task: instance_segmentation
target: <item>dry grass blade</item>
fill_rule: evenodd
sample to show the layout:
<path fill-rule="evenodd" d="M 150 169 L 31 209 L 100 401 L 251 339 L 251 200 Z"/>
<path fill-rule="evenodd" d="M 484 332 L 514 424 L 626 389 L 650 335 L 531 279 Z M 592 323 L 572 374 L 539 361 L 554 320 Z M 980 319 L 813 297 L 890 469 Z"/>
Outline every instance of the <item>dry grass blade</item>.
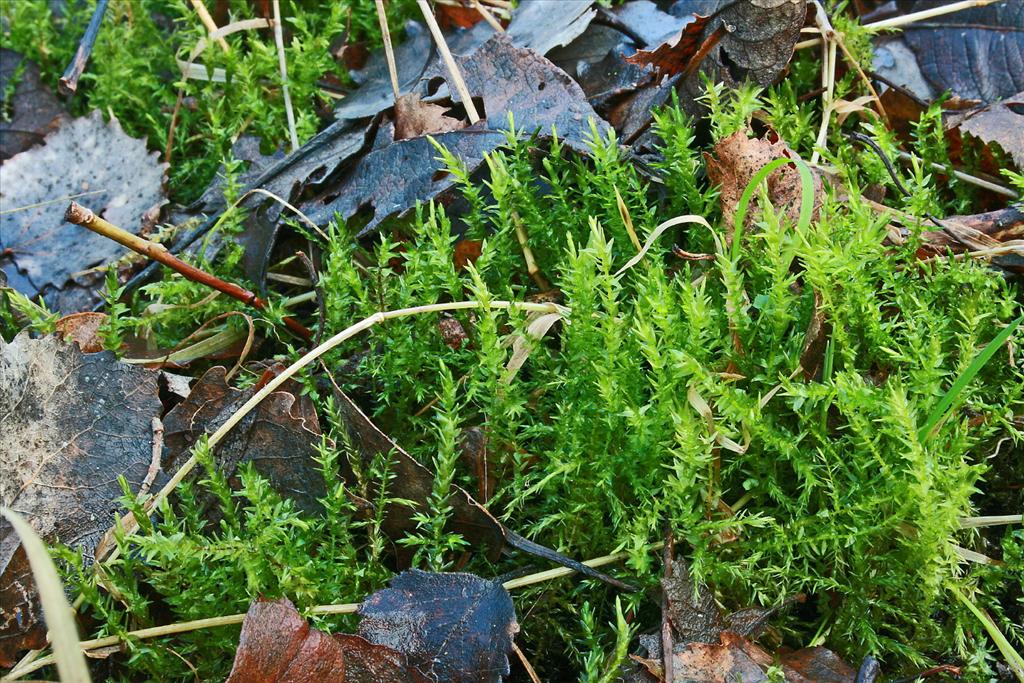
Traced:
<path fill-rule="evenodd" d="M 696 215 L 684 215 L 673 218 L 658 225 L 649 237 L 637 255 L 632 258 L 617 271 L 614 275 L 617 277 L 640 262 L 656 241 L 666 230 L 679 225 L 690 223 L 697 223 L 707 227 L 710 231 L 711 227 L 703 217 Z"/>
<path fill-rule="evenodd" d="M 287 68 L 284 47 L 280 13 L 279 0 L 273 0 L 274 26 L 274 33 L 279 65 L 287 121 L 292 151 L 296 150 L 299 146 L 293 110 L 289 92 Z"/>
<path fill-rule="evenodd" d="M 45 544 L 25 519 L 12 510 L 2 506 L 0 513 L 12 526 L 18 535 L 25 551 L 36 583 L 54 652 L 53 661 L 57 667 L 61 680 L 67 683 L 87 683 L 91 679 L 79 641 L 74 613 L 66 598 L 63 586 Z"/>
<path fill-rule="evenodd" d="M 464 107 L 471 124 L 477 123 L 480 119 L 467 87 L 456 64 L 435 17 L 426 0 L 417 0 L 419 6 L 436 44 Z"/>
<path fill-rule="evenodd" d="M 383 0 L 375 0 L 376 10 L 381 30 L 387 65 L 394 98 L 396 103 L 400 96 L 400 90 L 398 81 L 397 70 L 390 33 L 387 21 Z"/>
<path fill-rule="evenodd" d="M 229 46 L 222 36 L 213 39 L 213 36 L 218 30 L 217 26 L 202 0 L 190 0 L 201 21 L 211 35 L 211 39 L 216 40 L 225 53 L 231 52 Z"/>

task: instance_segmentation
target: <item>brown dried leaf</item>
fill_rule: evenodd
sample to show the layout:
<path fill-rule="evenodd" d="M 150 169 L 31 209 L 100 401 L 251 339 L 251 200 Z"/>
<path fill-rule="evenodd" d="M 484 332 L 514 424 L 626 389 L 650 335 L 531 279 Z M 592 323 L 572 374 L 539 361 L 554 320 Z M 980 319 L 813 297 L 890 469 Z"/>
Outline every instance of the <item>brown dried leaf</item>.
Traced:
<path fill-rule="evenodd" d="M 956 128 L 960 133 L 976 139 L 985 145 L 997 145 L 1011 157 L 1018 170 L 1024 170 L 1024 92 L 1020 92 L 1012 97 L 972 111 L 951 116 L 947 123 L 947 129 Z"/>
<path fill-rule="evenodd" d="M 128 250 L 109 239 L 64 221 L 66 203 L 52 200 L 90 191 L 87 203 L 108 221 L 127 230 L 136 232 L 153 224 L 166 200 L 162 186 L 167 163 L 157 163 L 157 152 L 148 152 L 144 141 L 128 137 L 115 118 L 107 125 L 98 109 L 89 116 L 67 121 L 45 139 L 45 145 L 18 154 L 0 165 L 0 251 L 10 249 L 13 256 L 0 258 L 0 266 L 7 273 L 11 286 L 30 297 L 63 287 L 73 274 L 120 257 Z M 30 206 L 17 212 L 8 210 Z"/>
<path fill-rule="evenodd" d="M 379 591 L 363 602 L 359 610 L 362 620 L 359 626 L 359 633 L 370 642 L 392 648 L 406 655 L 410 663 L 433 680 L 459 682 L 496 682 L 509 673 L 508 656 L 519 628 L 510 596 L 500 583 L 464 573 L 432 573 L 410 569 L 391 580 L 390 588 Z"/>
<path fill-rule="evenodd" d="M 122 474 L 136 491 L 147 475 L 152 458 L 152 419 L 161 413 L 156 373 L 117 361 L 111 353 L 83 354 L 78 347 L 55 336 L 34 340 L 21 333 L 9 344 L 0 340 L 0 477 L 0 503 L 22 513 L 41 537 L 81 548 L 87 563 L 92 561 L 98 543 L 118 509 L 121 492 L 117 477 Z M 11 666 L 19 650 L 41 645 L 45 635 L 34 587 L 17 536 L 6 522 L 0 522 L 0 661 L 0 666 Z"/>
<path fill-rule="evenodd" d="M 319 509 L 319 500 L 325 493 L 324 484 L 314 459 L 321 436 L 316 414 L 308 397 L 297 397 L 285 391 L 276 391 L 269 396 L 228 434 L 215 451 L 216 463 L 233 485 L 238 484 L 234 475 L 240 463 L 251 462 L 262 475 L 268 478 L 277 492 L 293 500 L 300 509 L 311 511 Z M 163 419 L 165 430 L 165 444 L 168 453 L 166 469 L 174 468 L 200 436 L 216 429 L 259 388 L 240 390 L 228 386 L 225 367 L 210 368 L 193 386 L 190 395 L 170 411 Z"/>
<path fill-rule="evenodd" d="M 98 334 L 100 329 L 107 319 L 107 315 L 103 313 L 86 311 L 65 316 L 55 323 L 56 332 L 62 336 L 65 340 L 77 343 L 84 353 L 97 353 L 103 350 L 102 342 Z"/>
<path fill-rule="evenodd" d="M 398 140 L 418 137 L 423 135 L 454 131 L 465 127 L 465 123 L 457 119 L 446 116 L 447 109 L 439 105 L 423 102 L 417 93 L 408 93 L 400 97 L 395 104 L 395 127 L 394 138 Z"/>
<path fill-rule="evenodd" d="M 56 96 L 42 83 L 38 66 L 18 53 L 6 48 L 0 48 L 0 111 L 8 116 L 0 115 L 0 162 L 41 143 L 46 135 L 59 124 L 65 113 Z M 15 77 L 19 77 L 9 100 L 5 98 L 10 90 L 9 86 Z"/>
<path fill-rule="evenodd" d="M 765 87 L 778 79 L 791 59 L 794 47 L 806 18 L 806 0 L 721 0 L 715 12 L 705 16 L 695 15 L 695 21 L 684 27 L 678 34 L 651 51 L 640 51 L 625 60 L 633 64 L 650 65 L 663 74 L 674 75 L 694 70 L 691 62 L 706 43 L 718 42 L 708 51 L 701 68 L 715 79 L 737 84 L 748 77 Z"/>
<path fill-rule="evenodd" d="M 300 683 L 330 680 L 346 682 L 345 656 L 341 645 L 329 635 L 310 627 L 287 599 L 268 601 L 260 599 L 252 603 L 244 619 L 239 644 L 227 683 Z"/>
<path fill-rule="evenodd" d="M 376 645 L 357 635 L 335 634 L 334 639 L 341 646 L 345 656 L 345 683 L 431 683 L 429 679 L 409 664 L 405 655 L 384 645 Z"/>
<path fill-rule="evenodd" d="M 771 161 L 780 158 L 796 159 L 797 155 L 780 139 L 774 142 L 761 138 L 749 138 L 746 132 L 741 130 L 719 141 L 713 149 L 713 155 L 705 153 L 708 178 L 720 187 L 720 200 L 727 237 L 727 241 L 731 242 L 736 210 L 743 192 L 756 173 Z M 772 173 L 767 179 L 768 195 L 774 207 L 788 217 L 793 225 L 799 216 L 802 193 L 799 171 L 791 165 L 785 165 Z M 819 207 L 824 196 L 820 178 L 815 173 L 815 208 Z M 753 225 L 760 213 L 753 207 L 747 214 L 746 227 Z"/>

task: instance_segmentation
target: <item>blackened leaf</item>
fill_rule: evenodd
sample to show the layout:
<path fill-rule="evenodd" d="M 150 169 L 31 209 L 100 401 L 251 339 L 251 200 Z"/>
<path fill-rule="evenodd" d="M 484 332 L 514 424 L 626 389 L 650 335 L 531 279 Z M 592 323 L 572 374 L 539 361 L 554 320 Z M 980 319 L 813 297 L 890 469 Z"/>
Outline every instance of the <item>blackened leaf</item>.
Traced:
<path fill-rule="evenodd" d="M 122 493 L 117 477 L 123 475 L 135 491 L 147 476 L 152 459 L 152 419 L 160 414 L 157 373 L 119 362 L 110 352 L 83 355 L 78 346 L 53 335 L 36 341 L 23 332 L 10 343 L 0 342 L 0 503 L 22 514 L 42 538 L 81 548 L 87 563 L 92 562 L 97 545 L 120 506 L 116 503 Z M 16 534 L 7 522 L 0 522 L 0 659 L 0 666 L 10 666 L 19 650 L 39 645 L 45 634 L 32 581 Z"/>
<path fill-rule="evenodd" d="M 38 66 L 18 53 L 6 48 L 0 48 L 0 119 L 0 162 L 9 158 L 40 143 L 64 115 L 64 110 L 55 96 L 41 81 Z"/>
<path fill-rule="evenodd" d="M 778 79 L 791 59 L 794 47 L 806 18 L 806 0 L 721 0 L 716 12 L 706 17 L 698 16 L 694 22 L 684 27 L 679 35 L 651 51 L 640 51 L 628 60 L 634 63 L 651 65 L 664 74 L 676 75 L 691 67 L 691 60 L 708 38 L 718 41 L 706 57 L 702 69 L 715 79 L 738 84 L 747 77 L 765 87 Z"/>
<path fill-rule="evenodd" d="M 303 683 L 317 681 L 346 681 L 345 656 L 341 644 L 329 635 L 310 627 L 287 599 L 268 601 L 260 599 L 252 603 L 244 619 L 239 644 L 227 683 Z"/>
<path fill-rule="evenodd" d="M 834 652 L 822 647 L 813 647 L 780 654 L 780 662 L 784 668 L 787 682 L 800 683 L 853 683 L 856 677 L 857 672 Z"/>
<path fill-rule="evenodd" d="M 1024 89 L 1024 4 L 1018 0 L 1003 0 L 986 6 L 972 8 L 903 26 L 903 36 L 897 38 L 880 36 L 876 40 L 876 71 L 910 88 L 921 98 L 930 101 L 949 89 L 955 97 L 987 103 L 1012 96 Z M 949 4 L 946 0 L 919 0 L 911 4 L 915 12 Z"/>
<path fill-rule="evenodd" d="M 324 484 L 314 459 L 320 439 L 319 425 L 309 397 L 296 398 L 292 393 L 276 390 L 223 439 L 215 452 L 216 463 L 234 485 L 234 476 L 240 463 L 252 462 L 258 472 L 269 479 L 275 490 L 283 496 L 292 499 L 300 509 L 311 512 L 319 509 L 318 499 L 324 495 Z M 167 470 L 173 469 L 187 456 L 189 447 L 203 434 L 215 430 L 256 391 L 255 386 L 245 390 L 234 389 L 227 384 L 225 367 L 213 367 L 195 383 L 189 396 L 170 411 L 164 418 Z"/>
<path fill-rule="evenodd" d="M 432 681 L 409 664 L 405 655 L 386 646 L 374 644 L 359 636 L 346 634 L 334 634 L 334 639 L 341 646 L 345 656 L 345 683 L 428 683 Z"/>
<path fill-rule="evenodd" d="M 144 141 L 128 137 L 115 119 L 106 125 L 99 110 L 86 117 L 67 121 L 46 138 L 45 145 L 18 154 L 0 166 L 0 251 L 9 249 L 13 255 L 0 262 L 14 288 L 33 298 L 48 288 L 61 288 L 73 274 L 121 256 L 128 250 L 111 240 L 64 221 L 67 197 L 85 192 L 92 192 L 84 202 L 112 223 L 133 232 L 154 223 L 165 200 L 163 186 L 166 163 L 157 163 L 157 154 L 148 152 Z M 11 209 L 33 206 L 16 212 Z"/>
<path fill-rule="evenodd" d="M 441 172 L 436 149 L 426 137 L 397 141 L 380 149 L 373 150 L 356 162 L 350 172 L 336 185 L 332 186 L 318 197 L 304 204 L 301 209 L 316 223 L 325 224 L 337 214 L 347 220 L 364 209 L 372 209 L 374 214 L 360 234 L 369 234 L 386 218 L 401 214 L 415 207 L 416 203 L 434 199 L 453 186 L 453 180 L 448 174 Z M 498 131 L 472 129 L 440 134 L 433 138 L 465 162 L 471 172 L 481 165 L 485 154 L 497 148 L 504 140 L 504 134 Z"/>
<path fill-rule="evenodd" d="M 705 585 L 694 586 L 688 567 L 682 559 L 676 559 L 673 564 L 673 575 L 661 579 L 662 588 L 667 598 L 668 616 L 674 632 L 675 642 L 683 644 L 694 642 L 712 644 L 718 642 L 719 636 L 725 625 L 722 611 L 718 606 L 710 589 Z"/>
<path fill-rule="evenodd" d="M 432 573 L 411 569 L 394 578 L 389 587 L 374 594 L 362 603 L 359 612 L 362 618 L 359 627 L 360 634 L 372 643 L 384 645 L 407 655 L 411 664 L 435 680 L 459 683 L 500 681 L 509 671 L 508 654 L 512 648 L 514 635 L 519 631 L 511 598 L 500 583 L 464 573 Z"/>

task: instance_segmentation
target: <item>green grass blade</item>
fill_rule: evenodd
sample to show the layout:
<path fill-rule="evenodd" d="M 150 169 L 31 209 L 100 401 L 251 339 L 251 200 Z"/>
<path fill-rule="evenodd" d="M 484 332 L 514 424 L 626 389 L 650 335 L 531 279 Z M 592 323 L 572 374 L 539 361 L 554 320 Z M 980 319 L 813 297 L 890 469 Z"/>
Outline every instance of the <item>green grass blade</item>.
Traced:
<path fill-rule="evenodd" d="M 979 621 L 997 646 L 1010 668 L 1020 681 L 1024 683 L 1024 658 L 1018 653 L 1010 642 L 987 613 L 978 607 L 955 586 L 950 586 L 950 590 L 959 601 L 964 604 Z"/>
<path fill-rule="evenodd" d="M 79 645 L 79 639 L 73 611 L 65 596 L 64 589 L 54 564 L 43 542 L 26 520 L 14 511 L 0 506 L 0 515 L 7 519 L 18 535 L 25 550 L 38 590 L 60 679 L 65 683 L 87 683 L 91 680 L 84 655 Z"/>
<path fill-rule="evenodd" d="M 931 412 L 923 426 L 919 429 L 918 438 L 923 443 L 933 435 L 933 431 L 941 424 L 958 403 L 964 390 L 996 352 L 1009 338 L 1013 333 L 1024 321 L 1024 314 L 1012 322 L 991 340 L 972 362 L 968 368 L 957 379 Z"/>
<path fill-rule="evenodd" d="M 799 171 L 801 183 L 801 203 L 797 226 L 798 234 L 804 234 L 809 227 L 813 215 L 814 201 L 814 182 L 809 166 L 801 159 L 778 158 L 768 163 L 755 174 L 744 190 L 739 201 L 734 219 L 734 230 L 732 246 L 732 257 L 734 261 L 739 257 L 746 216 L 750 202 L 759 185 L 773 172 L 780 167 L 787 164 L 794 164 Z"/>

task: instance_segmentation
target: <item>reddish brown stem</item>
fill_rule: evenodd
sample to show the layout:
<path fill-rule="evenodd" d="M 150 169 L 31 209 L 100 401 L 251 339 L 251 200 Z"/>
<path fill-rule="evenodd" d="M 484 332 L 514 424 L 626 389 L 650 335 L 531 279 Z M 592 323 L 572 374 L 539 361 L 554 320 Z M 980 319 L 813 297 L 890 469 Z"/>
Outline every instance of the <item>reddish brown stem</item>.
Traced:
<path fill-rule="evenodd" d="M 108 222 L 89 209 L 72 201 L 65 213 L 65 220 L 93 231 L 170 268 L 188 279 L 210 287 L 259 310 L 266 310 L 267 304 L 254 293 L 238 285 L 230 283 L 185 262 L 169 252 L 164 246 L 128 232 Z M 290 330 L 308 342 L 312 337 L 312 333 L 304 326 L 293 318 L 286 317 L 282 320 Z"/>

